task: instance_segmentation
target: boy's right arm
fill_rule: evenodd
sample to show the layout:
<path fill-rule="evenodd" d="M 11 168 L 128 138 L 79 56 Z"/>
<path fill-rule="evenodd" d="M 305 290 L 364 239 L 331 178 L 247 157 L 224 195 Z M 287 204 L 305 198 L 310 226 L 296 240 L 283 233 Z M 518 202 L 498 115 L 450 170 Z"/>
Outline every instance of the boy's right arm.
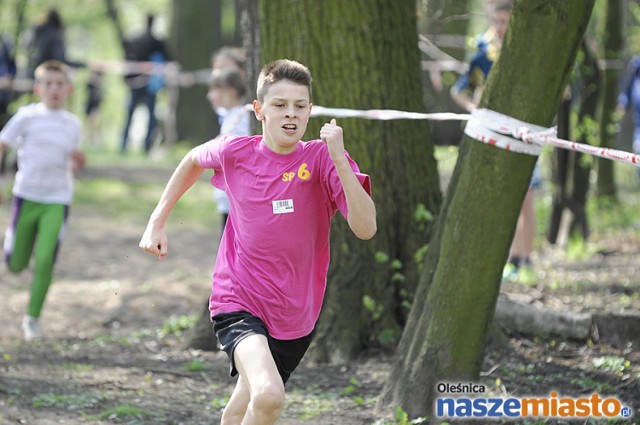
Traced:
<path fill-rule="evenodd" d="M 164 190 L 158 203 L 151 215 L 144 233 L 139 244 L 141 249 L 161 259 L 167 255 L 168 249 L 168 243 L 164 227 L 169 214 L 176 203 L 181 197 L 198 179 L 205 170 L 198 162 L 198 154 L 200 145 L 187 153 L 178 166 L 172 175 Z"/>

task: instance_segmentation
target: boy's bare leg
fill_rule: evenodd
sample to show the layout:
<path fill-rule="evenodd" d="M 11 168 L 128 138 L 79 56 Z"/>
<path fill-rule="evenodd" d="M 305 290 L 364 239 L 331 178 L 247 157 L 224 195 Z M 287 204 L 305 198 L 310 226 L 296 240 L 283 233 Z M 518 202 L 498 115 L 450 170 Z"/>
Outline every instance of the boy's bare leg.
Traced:
<path fill-rule="evenodd" d="M 221 425 L 240 425 L 245 416 L 250 399 L 250 394 L 248 385 L 242 375 L 239 374 L 236 385 L 230 398 L 224 409 L 221 421 Z"/>
<path fill-rule="evenodd" d="M 240 375 L 248 386 L 249 400 L 242 425 L 271 425 L 275 424 L 284 405 L 284 385 L 268 346 L 268 342 L 265 336 L 256 334 L 243 339 L 238 345 L 234 352 L 235 363 Z M 239 397 L 246 392 L 241 386 Z"/>
<path fill-rule="evenodd" d="M 534 207 L 535 190 L 530 189 L 527 193 L 519 216 L 510 255 L 516 257 L 527 258 L 532 254 L 535 237 L 536 228 L 535 205 Z"/>

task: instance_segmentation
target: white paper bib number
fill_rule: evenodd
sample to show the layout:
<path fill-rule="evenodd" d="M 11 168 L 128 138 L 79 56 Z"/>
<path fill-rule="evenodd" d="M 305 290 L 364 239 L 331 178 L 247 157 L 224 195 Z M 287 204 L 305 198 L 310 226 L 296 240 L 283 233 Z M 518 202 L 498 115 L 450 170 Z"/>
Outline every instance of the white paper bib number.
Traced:
<path fill-rule="evenodd" d="M 292 213 L 294 210 L 293 199 L 287 199 L 285 200 L 280 200 L 272 201 L 273 209 L 273 213 L 276 214 Z"/>

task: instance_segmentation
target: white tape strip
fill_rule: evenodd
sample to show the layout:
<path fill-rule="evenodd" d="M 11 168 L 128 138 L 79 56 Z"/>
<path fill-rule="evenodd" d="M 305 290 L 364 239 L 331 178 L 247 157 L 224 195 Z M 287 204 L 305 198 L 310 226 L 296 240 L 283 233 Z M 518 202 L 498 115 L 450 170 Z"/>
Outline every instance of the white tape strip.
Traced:
<path fill-rule="evenodd" d="M 472 118 L 467 124 L 464 131 L 466 135 L 474 139 L 496 147 L 514 152 L 526 154 L 534 156 L 538 156 L 542 149 L 540 145 L 522 142 L 511 137 L 493 131 L 488 128 L 479 121 Z"/>
<path fill-rule="evenodd" d="M 472 116 L 468 114 L 444 113 L 422 113 L 385 109 L 359 110 L 340 108 L 330 108 L 314 105 L 311 111 L 311 116 L 330 116 L 336 118 L 360 118 L 374 120 L 389 120 L 402 119 L 425 120 L 439 120 L 443 121 L 450 120 L 467 120 Z"/>
<path fill-rule="evenodd" d="M 502 149 L 534 156 L 538 156 L 542 149 L 542 144 L 533 141 L 530 136 L 533 134 L 549 131 L 546 128 L 526 123 L 500 113 L 486 109 L 477 109 L 472 112 L 471 117 L 465 128 L 465 134 L 474 139 Z"/>
<path fill-rule="evenodd" d="M 523 122 L 500 113 L 486 109 L 476 109 L 472 114 L 472 119 L 466 124 L 465 134 L 477 140 L 508 150 L 534 155 L 538 155 L 542 146 L 549 145 L 559 148 L 571 150 L 620 162 L 625 162 L 640 167 L 640 155 L 624 151 L 579 143 L 556 138 L 556 128 L 547 128 Z"/>

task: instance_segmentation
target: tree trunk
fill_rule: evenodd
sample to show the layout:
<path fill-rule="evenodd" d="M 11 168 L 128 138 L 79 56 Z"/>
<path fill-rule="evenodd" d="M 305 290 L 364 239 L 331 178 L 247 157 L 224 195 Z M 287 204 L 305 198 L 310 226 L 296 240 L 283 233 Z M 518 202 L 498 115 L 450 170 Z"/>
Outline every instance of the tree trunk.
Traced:
<path fill-rule="evenodd" d="M 169 40 L 169 44 L 173 59 L 179 62 L 183 71 L 194 71 L 210 67 L 211 53 L 221 47 L 220 21 L 221 17 L 221 0 L 172 0 L 172 19 Z M 207 89 L 206 85 L 197 84 L 191 87 L 180 88 L 177 103 L 176 120 L 177 134 L 178 140 L 187 140 L 195 145 L 199 144 L 216 135 L 219 127 L 213 111 L 206 97 Z"/>
<path fill-rule="evenodd" d="M 348 362 L 363 346 L 373 342 L 394 345 L 399 337 L 413 295 L 418 274 L 417 251 L 427 243 L 431 227 L 430 216 L 435 216 L 441 203 L 438 174 L 426 121 L 377 121 L 343 119 L 337 121 L 344 129 L 346 148 L 364 172 L 372 175 L 373 197 L 377 207 L 378 233 L 372 241 L 363 242 L 355 238 L 342 217 L 334 218 L 331 236 L 332 259 L 324 308 L 316 330 L 315 344 L 309 355 L 320 361 Z M 414 0 L 295 1 L 291 0 L 271 0 L 261 2 L 263 61 L 267 62 L 279 58 L 291 58 L 306 64 L 314 76 L 312 102 L 323 106 L 361 109 L 386 108 L 423 112 Z M 319 129 L 331 116 L 311 119 L 305 138 L 318 139 Z"/>
<path fill-rule="evenodd" d="M 240 17 L 240 23 L 243 39 L 243 46 L 246 52 L 245 73 L 245 85 L 249 88 L 248 93 L 248 101 L 255 97 L 256 82 L 262 66 L 261 55 L 260 27 L 259 10 L 259 0 L 236 0 L 236 8 Z M 252 134 L 258 134 L 262 131 L 259 127 L 259 121 L 252 119 L 251 124 Z"/>
<path fill-rule="evenodd" d="M 411 417 L 430 415 L 436 387 L 439 382 L 470 382 L 478 379 L 488 334 L 492 321 L 500 287 L 502 268 L 507 258 L 518 215 L 527 190 L 536 158 L 495 148 L 464 137 L 459 157 L 425 261 L 425 267 L 397 353 L 398 357 L 379 401 L 379 409 L 402 407 Z M 492 69 L 479 106 L 504 113 L 522 121 L 545 126 L 550 125 L 559 105 L 593 6 L 593 0 L 516 0 L 500 58 Z"/>
<path fill-rule="evenodd" d="M 445 54 L 461 62 L 465 60 L 465 36 L 468 32 L 471 2 L 467 1 L 433 0 L 427 2 L 425 10 L 426 14 L 425 27 L 419 29 L 434 45 L 439 47 Z M 449 93 L 451 87 L 460 74 L 454 71 L 440 71 L 430 68 L 437 63 L 437 57 L 427 56 L 424 65 L 432 64 L 423 73 L 424 93 L 427 112 L 453 112 L 467 113 L 454 102 Z M 463 135 L 463 128 L 459 121 L 430 121 L 429 125 L 433 143 L 439 145 L 458 145 Z"/>
<path fill-rule="evenodd" d="M 619 89 L 619 82 L 620 72 L 622 68 L 621 59 L 623 47 L 622 28 L 622 0 L 608 0 L 603 28 L 599 31 L 603 38 L 602 48 L 605 66 L 603 73 L 600 116 L 600 136 L 601 146 L 609 148 L 615 147 L 615 131 L 612 130 L 613 116 L 616 106 Z M 616 190 L 614 170 L 614 162 L 601 158 L 596 158 L 597 172 L 596 193 L 598 197 L 616 198 Z"/>
<path fill-rule="evenodd" d="M 115 0 L 105 0 L 106 10 L 107 8 L 107 14 L 111 20 L 114 26 L 117 36 L 119 42 L 124 52 L 126 39 L 124 30 L 119 15 L 118 9 L 115 3 Z"/>
<path fill-rule="evenodd" d="M 547 238 L 550 243 L 564 246 L 571 236 L 578 234 L 582 239 L 587 239 L 589 235 L 589 229 L 586 208 L 587 196 L 590 184 L 589 179 L 591 161 L 586 154 L 563 150 L 555 150 L 553 154 L 553 170 L 552 174 L 555 187 L 552 210 Z M 599 99 L 601 79 L 596 56 L 587 45 L 583 42 L 582 55 L 583 59 L 578 66 L 578 84 L 573 85 L 580 87 L 580 92 L 575 95 L 579 97 L 578 119 L 574 138 L 580 143 L 593 145 L 597 143 L 599 127 L 596 120 Z M 573 140 L 569 131 L 569 122 L 568 111 L 562 111 L 558 117 L 568 129 L 561 137 Z"/>

